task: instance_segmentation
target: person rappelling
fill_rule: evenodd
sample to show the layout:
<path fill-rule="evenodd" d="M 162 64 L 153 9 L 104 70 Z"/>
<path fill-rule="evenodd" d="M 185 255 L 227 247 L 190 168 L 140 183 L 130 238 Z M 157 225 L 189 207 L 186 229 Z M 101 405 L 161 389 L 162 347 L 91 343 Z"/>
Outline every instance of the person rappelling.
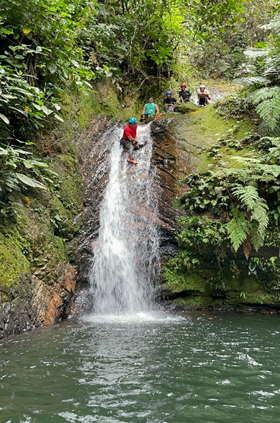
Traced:
<path fill-rule="evenodd" d="M 120 143 L 124 150 L 128 152 L 128 157 L 127 161 L 132 164 L 138 164 L 138 163 L 134 158 L 133 152 L 135 147 L 139 146 L 138 140 L 136 135 L 137 133 L 137 120 L 135 117 L 131 117 L 128 122 L 128 125 L 125 126 L 122 138 L 121 137 Z"/>

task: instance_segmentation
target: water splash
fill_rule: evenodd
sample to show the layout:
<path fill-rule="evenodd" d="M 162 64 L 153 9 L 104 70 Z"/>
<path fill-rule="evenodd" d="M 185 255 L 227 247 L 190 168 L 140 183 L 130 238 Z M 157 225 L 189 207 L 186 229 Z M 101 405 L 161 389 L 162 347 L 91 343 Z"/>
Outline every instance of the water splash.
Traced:
<path fill-rule="evenodd" d="M 94 252 L 94 259 L 91 276 L 95 300 L 94 310 L 95 314 L 112 314 L 116 315 L 125 314 L 133 314 L 151 309 L 153 301 L 153 283 L 156 276 L 156 265 L 158 261 L 158 249 L 159 241 L 156 227 L 157 203 L 153 188 L 154 175 L 151 167 L 152 141 L 150 134 L 150 125 L 138 127 L 138 134 L 139 142 L 145 145 L 142 149 L 136 152 L 137 166 L 132 165 L 127 163 L 127 155 L 123 153 L 119 143 L 121 135 L 121 130 L 117 129 L 111 134 L 112 146 L 110 157 L 110 173 L 100 212 L 100 222 L 99 239 Z"/>

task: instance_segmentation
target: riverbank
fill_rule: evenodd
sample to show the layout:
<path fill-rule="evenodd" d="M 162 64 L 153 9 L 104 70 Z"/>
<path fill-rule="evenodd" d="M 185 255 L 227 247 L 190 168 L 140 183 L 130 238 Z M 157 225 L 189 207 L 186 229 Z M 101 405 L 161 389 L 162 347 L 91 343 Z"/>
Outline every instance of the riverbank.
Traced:
<path fill-rule="evenodd" d="M 258 119 L 253 114 L 242 113 L 241 108 L 234 117 L 225 103 L 216 103 L 182 115 L 166 116 L 166 122 L 162 121 L 160 130 L 155 129 L 155 141 L 159 156 L 169 155 L 164 167 L 164 174 L 169 174 L 171 194 L 168 203 L 172 210 L 169 214 L 174 216 L 170 243 L 171 249 L 166 248 L 163 278 L 159 298 L 166 299 L 176 307 L 190 309 L 213 309 L 245 310 L 279 309 L 278 278 L 279 261 L 277 243 L 273 243 L 273 235 L 270 243 L 257 250 L 245 244 L 235 251 L 231 248 L 227 234 L 227 224 L 229 220 L 230 201 L 236 201 L 228 189 L 235 182 L 232 175 L 247 174 L 250 179 L 250 163 L 262 156 L 264 151 L 258 151 L 257 147 L 259 138 L 258 127 Z"/>
<path fill-rule="evenodd" d="M 99 207 L 107 179 L 109 164 L 106 158 L 111 145 L 100 145 L 101 136 L 117 121 L 125 122 L 131 115 L 139 116 L 140 102 L 138 98 L 122 97 L 110 82 L 96 84 L 94 93 L 83 94 L 77 97 L 64 97 L 64 123 L 55 128 L 51 128 L 36 142 L 35 149 L 47 162 L 53 174 L 47 190 L 28 189 L 24 193 L 15 195 L 13 201 L 13 214 L 2 218 L 0 249 L 3 264 L 0 282 L 0 337 L 22 332 L 38 326 L 51 324 L 66 318 L 71 312 L 77 291 L 81 289 L 87 290 L 89 283 L 88 269 L 92 259 L 93 240 L 97 237 L 99 221 Z M 219 114 L 213 103 L 205 108 L 194 110 L 190 113 L 178 113 L 164 116 L 152 125 L 154 141 L 153 165 L 157 173 L 157 192 L 162 223 L 159 228 L 162 246 L 161 253 L 166 265 L 167 259 L 178 254 L 178 241 L 176 237 L 180 230 L 177 219 L 186 213 L 179 203 L 179 198 L 184 195 L 185 187 L 182 180 L 195 171 L 202 172 L 216 169 L 224 160 L 231 163 L 235 154 L 245 157 L 249 150 L 247 145 L 237 149 L 227 144 L 221 149 L 218 145 L 223 138 L 227 143 L 242 140 L 254 127 L 254 123 L 247 119 L 233 119 Z M 180 272 L 172 265 L 164 270 L 161 298 L 165 301 L 167 295 L 175 307 L 237 309 L 241 306 L 267 305 L 277 306 L 278 299 L 277 292 L 270 293 L 266 287 L 267 271 L 262 272 L 261 285 L 253 270 L 248 277 L 248 263 L 242 259 L 241 269 L 232 265 L 238 261 L 233 257 L 224 265 L 222 277 L 220 266 L 213 267 L 206 253 L 203 258 L 203 267 Z M 209 86 L 215 100 L 239 88 L 231 84 L 211 84 Z"/>
<path fill-rule="evenodd" d="M 132 113 L 128 107 L 123 108 L 119 100 L 117 91 L 112 84 L 103 82 L 95 86 L 95 91 L 66 94 L 61 98 L 64 122 L 54 127 L 45 127 L 44 134 L 37 138 L 32 149 L 34 154 L 44 160 L 49 173 L 46 181 L 46 189 L 36 189 L 29 186 L 22 192 L 14 191 L 10 198 L 9 207 L 3 208 L 0 224 L 0 256 L 1 260 L 0 291 L 0 338 L 31 329 L 38 326 L 52 324 L 68 316 L 75 296 L 77 279 L 77 259 L 76 254 L 79 234 L 85 230 L 84 206 L 87 194 L 84 180 L 83 167 L 85 172 L 89 171 L 89 164 L 84 166 L 86 155 L 91 144 L 117 119 L 125 119 Z"/>

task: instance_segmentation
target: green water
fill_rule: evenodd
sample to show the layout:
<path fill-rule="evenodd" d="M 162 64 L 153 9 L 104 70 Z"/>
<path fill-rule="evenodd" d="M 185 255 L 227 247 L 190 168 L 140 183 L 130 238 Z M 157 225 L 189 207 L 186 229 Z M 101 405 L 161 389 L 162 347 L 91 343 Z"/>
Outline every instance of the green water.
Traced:
<path fill-rule="evenodd" d="M 82 422 L 117 423 L 121 422 L 146 423 L 224 423 L 279 422 L 280 400 L 280 323 L 278 315 L 208 314 L 193 314 L 185 317 L 137 315 L 132 318 L 89 318 L 85 321 L 72 322 L 12 338 L 0 343 L 0 423 L 47 423 Z"/>

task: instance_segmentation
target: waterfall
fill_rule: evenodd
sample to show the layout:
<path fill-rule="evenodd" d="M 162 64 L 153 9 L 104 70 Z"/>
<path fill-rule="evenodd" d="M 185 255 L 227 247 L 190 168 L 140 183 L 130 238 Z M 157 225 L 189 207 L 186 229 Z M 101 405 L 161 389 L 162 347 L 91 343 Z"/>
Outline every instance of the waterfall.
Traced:
<path fill-rule="evenodd" d="M 117 127 L 112 133 L 108 134 L 112 146 L 110 154 L 110 172 L 100 211 L 100 221 L 99 238 L 94 251 L 94 257 L 91 275 L 92 287 L 95 299 L 94 312 L 98 314 L 133 314 L 138 312 L 150 310 L 153 302 L 154 282 L 157 273 L 159 240 L 156 227 L 157 209 L 157 203 L 154 191 L 154 172 L 151 166 L 152 146 L 152 139 L 150 133 L 150 125 L 138 126 L 138 138 L 140 144 L 145 144 L 143 148 L 135 152 L 135 157 L 139 165 L 128 164 L 127 159 L 127 154 L 123 152 L 119 142 L 123 131 Z"/>

